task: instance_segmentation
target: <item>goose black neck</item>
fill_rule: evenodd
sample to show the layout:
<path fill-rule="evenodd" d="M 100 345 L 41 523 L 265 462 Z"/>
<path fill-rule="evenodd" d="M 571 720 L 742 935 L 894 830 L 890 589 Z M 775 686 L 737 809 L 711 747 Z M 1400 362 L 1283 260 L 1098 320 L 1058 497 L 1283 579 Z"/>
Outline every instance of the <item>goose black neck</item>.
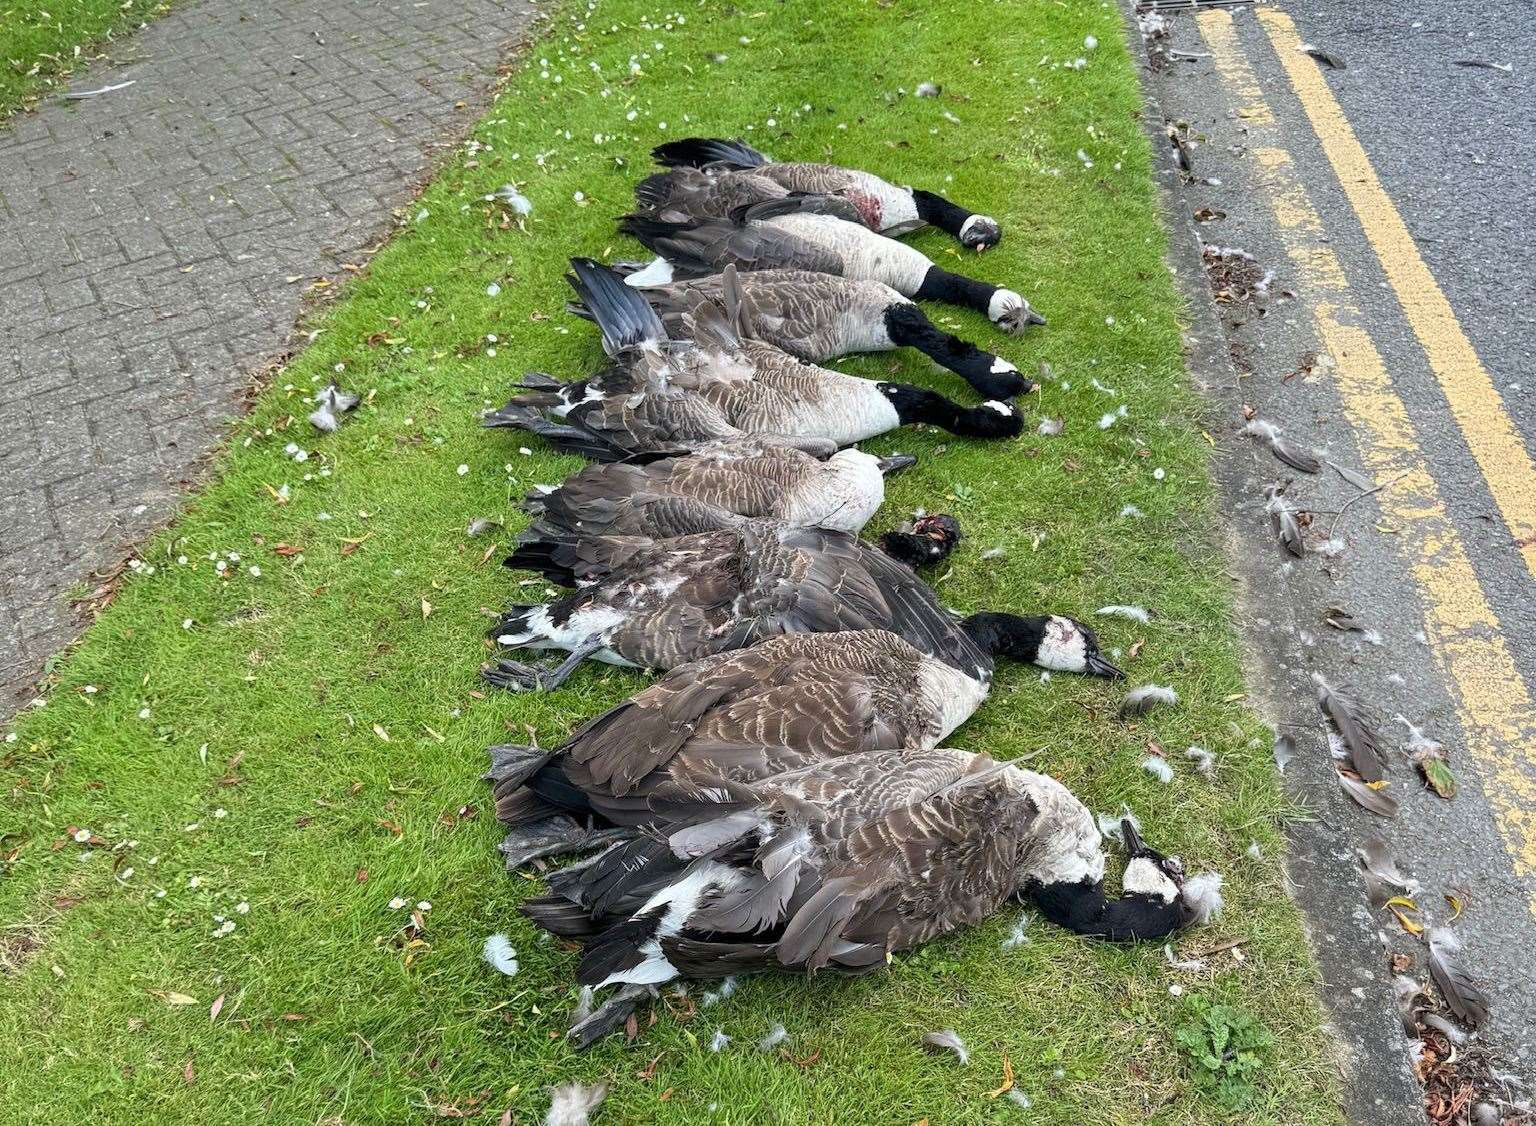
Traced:
<path fill-rule="evenodd" d="M 1047 618 L 1043 616 L 1025 617 L 1009 613 L 979 612 L 962 620 L 961 627 L 977 646 L 995 657 L 1002 656 L 1025 663 L 1035 662 L 1045 635 Z"/>
<path fill-rule="evenodd" d="M 877 382 L 876 386 L 895 409 L 901 424 L 924 424 L 936 426 L 958 436 L 976 438 L 1000 438 L 1017 436 L 1022 430 L 1022 419 L 1016 410 L 1006 404 L 986 405 L 974 408 L 964 408 L 937 392 L 907 384 Z"/>
<path fill-rule="evenodd" d="M 1161 938 L 1180 928 L 1182 919 L 1178 903 L 1165 903 L 1153 896 L 1130 894 L 1112 900 L 1105 896 L 1102 883 L 1085 880 L 1077 883 L 1030 884 L 1029 896 L 1047 919 L 1073 932 L 1117 942 L 1127 942 Z"/>
<path fill-rule="evenodd" d="M 916 300 L 932 300 L 967 307 L 989 315 L 991 298 L 999 287 L 986 282 L 950 272 L 935 264 L 928 270 L 920 287 L 912 296 Z"/>
<path fill-rule="evenodd" d="M 915 189 L 912 194 L 919 218 L 950 234 L 958 236 L 967 219 L 971 217 L 973 213 L 935 193 Z"/>
<path fill-rule="evenodd" d="M 938 329 L 916 304 L 901 302 L 888 306 L 883 315 L 888 337 L 895 346 L 914 347 L 942 366 L 957 373 L 980 393 L 990 399 L 1007 399 L 1031 390 L 1034 385 L 1022 377 L 1013 366 L 963 340 Z"/>

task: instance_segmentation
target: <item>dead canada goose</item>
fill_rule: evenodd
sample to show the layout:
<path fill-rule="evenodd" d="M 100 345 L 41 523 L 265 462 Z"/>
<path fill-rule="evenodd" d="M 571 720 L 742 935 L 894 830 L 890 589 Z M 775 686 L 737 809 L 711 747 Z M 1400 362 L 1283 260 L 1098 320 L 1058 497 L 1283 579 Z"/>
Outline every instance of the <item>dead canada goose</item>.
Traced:
<path fill-rule="evenodd" d="M 1049 918 L 1081 934 L 1117 941 L 1156 939 L 1206 918 L 1220 906 L 1207 878 L 1186 890 L 1180 865 L 1145 847 L 1125 821 L 1129 859 L 1118 900 L 1104 895 L 1104 846 L 1093 815 L 1055 779 L 964 751 L 936 749 L 875 751 L 830 759 L 747 785 L 718 781 L 706 789 L 669 794 L 662 839 L 640 836 L 550 877 L 551 895 L 530 900 L 521 909 L 538 925 L 585 947 L 576 975 L 583 985 L 626 987 L 570 1034 L 582 1046 L 622 1023 L 636 990 L 680 978 L 712 978 L 766 970 L 867 972 L 885 966 L 890 955 L 984 920 L 1011 902 L 1031 898 Z"/>
<path fill-rule="evenodd" d="M 484 425 L 522 428 L 541 435 L 559 447 L 602 460 L 621 460 L 639 454 L 683 454 L 701 442 L 755 436 L 797 446 L 819 455 L 908 423 L 930 423 L 962 436 L 985 438 L 1017 436 L 1023 423 L 1013 404 L 996 401 L 965 409 L 936 392 L 907 384 L 861 378 L 815 366 L 761 341 L 744 337 L 729 320 L 725 308 L 704 301 L 695 315 L 678 316 L 679 334 L 670 334 L 641 292 L 626 285 L 618 273 L 588 259 L 573 259 L 570 281 L 582 301 L 579 309 L 598 323 L 611 364 L 591 378 L 562 385 L 546 376 L 530 376 L 528 392 L 486 416 Z"/>
<path fill-rule="evenodd" d="M 941 607 L 931 589 L 906 565 L 846 533 L 753 520 L 730 529 L 656 541 L 633 538 L 579 538 L 523 544 L 507 560 L 508 565 L 537 570 L 551 581 L 580 588 L 550 603 L 512 608 L 489 633 L 502 647 L 564 650 L 570 655 L 552 671 L 503 659 L 485 670 L 487 681 L 512 690 L 554 689 L 587 657 L 612 664 L 663 670 L 717 653 L 741 649 L 780 634 L 884 629 L 978 680 L 989 676 L 995 655 L 1033 661 L 1044 646 L 1054 653 L 1080 652 L 1086 662 L 1100 661 L 1091 635 L 1042 637 L 1046 620 L 980 612 L 960 621 Z"/>
<path fill-rule="evenodd" d="M 752 782 L 835 756 L 895 747 L 927 750 L 936 746 L 980 707 L 990 689 L 990 667 L 973 676 L 917 649 L 887 630 L 776 636 L 746 649 L 714 655 L 676 668 L 634 696 L 592 720 L 554 750 L 508 745 L 491 749 L 497 816 L 510 829 L 502 848 L 511 869 L 536 857 L 583 849 L 605 839 L 604 829 L 645 826 L 655 819 L 648 803 L 653 795 L 708 785 L 711 781 Z M 1120 674 L 1099 657 L 1093 631 L 1067 617 L 1025 619 L 1037 625 L 1033 651 L 1013 655 L 1050 670 L 1112 676 Z"/>
<path fill-rule="evenodd" d="M 728 441 L 704 444 L 693 454 L 646 462 L 588 465 L 554 488 L 541 487 L 528 495 L 524 504 L 536 517 L 525 538 L 533 539 L 571 533 L 662 538 L 731 526 L 734 517 L 767 518 L 797 526 L 811 526 L 858 533 L 884 502 L 884 477 L 913 464 L 916 459 L 905 455 L 880 458 L 853 448 L 839 451 L 823 462 L 795 448 L 756 441 Z"/>
<path fill-rule="evenodd" d="M 846 202 L 826 197 L 796 196 L 739 209 L 726 218 L 675 223 L 632 214 L 622 219 L 619 227 L 665 261 L 673 281 L 710 275 L 731 264 L 742 270 L 793 269 L 879 282 L 909 298 L 944 302 L 978 310 L 1005 331 L 1016 334 L 1046 320 L 1017 292 L 945 270 L 917 249 L 869 230 Z"/>
<path fill-rule="evenodd" d="M 684 336 L 695 330 L 710 307 L 723 311 L 741 336 L 764 342 L 814 364 L 852 353 L 887 351 L 910 346 L 963 378 L 977 391 L 991 400 L 1006 400 L 1034 388 L 1013 364 L 937 328 L 919 307 L 896 290 L 880 282 L 791 269 L 767 269 L 738 272 L 729 265 L 718 275 L 690 280 L 672 281 L 664 258 L 624 280 L 639 291 L 660 315 L 672 336 Z M 587 311 L 580 305 L 570 305 L 570 310 L 584 316 Z"/>
<path fill-rule="evenodd" d="M 996 244 L 1002 236 L 996 219 L 973 213 L 933 193 L 900 187 L 872 174 L 826 164 L 777 162 L 740 141 L 691 138 L 663 144 L 652 151 L 656 161 L 674 170 L 653 175 L 636 187 L 637 200 L 642 209 L 660 218 L 680 215 L 689 219 L 721 218 L 736 207 L 779 198 L 791 192 L 841 197 L 854 205 L 869 229 L 894 237 L 931 224 L 958 238 L 965 246 L 982 250 Z"/>

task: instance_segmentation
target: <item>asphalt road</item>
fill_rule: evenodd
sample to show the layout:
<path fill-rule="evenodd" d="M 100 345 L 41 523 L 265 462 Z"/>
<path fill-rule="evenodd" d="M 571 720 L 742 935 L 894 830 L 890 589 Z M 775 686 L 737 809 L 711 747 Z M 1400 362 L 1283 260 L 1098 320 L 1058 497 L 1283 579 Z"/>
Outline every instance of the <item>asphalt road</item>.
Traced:
<path fill-rule="evenodd" d="M 1404 299 L 1396 292 L 1316 128 L 1273 33 L 1252 9 L 1231 14 L 1172 17 L 1173 47 L 1192 56 L 1169 64 L 1149 83 L 1166 119 L 1186 123 L 1196 142 L 1192 182 L 1165 173 L 1183 221 L 1174 238 L 1190 240 L 1187 216 L 1205 207 L 1225 214 L 1193 229 L 1199 241 L 1247 250 L 1275 280 L 1257 304 L 1222 305 L 1221 324 L 1195 322 L 1192 369 L 1212 399 L 1222 494 L 1232 513 L 1233 549 L 1259 707 L 1298 743 L 1286 788 L 1316 815 L 1294 829 L 1292 871 L 1325 979 L 1324 993 L 1345 1046 L 1350 1115 L 1358 1123 L 1421 1121 L 1383 949 L 1412 955 L 1422 977 L 1425 950 L 1386 913 L 1369 909 L 1354 850 L 1369 833 L 1382 833 L 1405 869 L 1422 881 L 1426 922 L 1449 922 L 1442 892 L 1461 892 L 1469 908 L 1456 923 L 1475 973 L 1493 992 L 1493 1017 L 1481 1035 L 1510 1071 L 1536 1076 L 1536 738 L 1536 582 L 1450 404 Z M 1281 0 L 1301 39 L 1346 63 L 1320 72 L 1514 423 L 1515 452 L 1536 456 L 1536 245 L 1536 7 L 1528 0 L 1465 4 L 1451 0 Z M 1309 680 L 1313 671 L 1352 684 L 1380 719 L 1383 744 L 1401 745 L 1400 712 L 1450 747 L 1462 791 L 1449 803 L 1420 790 L 1402 756 L 1391 767 L 1403 809 L 1391 822 L 1375 819 L 1341 799 Z M 1429 491 L 1390 490 L 1354 505 L 1341 521 L 1342 555 L 1288 562 L 1276 552 L 1263 507 L 1263 486 L 1290 475 L 1299 508 L 1337 512 L 1356 492 L 1336 478 L 1295 475 L 1237 432 L 1245 404 L 1285 426 L 1287 435 L 1356 468 L 1387 462 L 1417 471 Z M 1382 635 L 1378 646 L 1321 625 L 1322 609 L 1343 604 Z M 1384 451 L 1379 434 L 1395 408 L 1414 441 Z M 1295 375 L 1303 356 L 1333 351 L 1338 364 Z M 1513 72 L 1456 66 L 1468 59 L 1513 64 Z M 1175 266 L 1187 277 L 1200 267 L 1176 249 Z M 1376 399 L 1363 391 L 1377 355 Z M 1484 701 L 1516 702 L 1497 717 Z M 1509 480 L 1530 471 L 1510 458 Z"/>

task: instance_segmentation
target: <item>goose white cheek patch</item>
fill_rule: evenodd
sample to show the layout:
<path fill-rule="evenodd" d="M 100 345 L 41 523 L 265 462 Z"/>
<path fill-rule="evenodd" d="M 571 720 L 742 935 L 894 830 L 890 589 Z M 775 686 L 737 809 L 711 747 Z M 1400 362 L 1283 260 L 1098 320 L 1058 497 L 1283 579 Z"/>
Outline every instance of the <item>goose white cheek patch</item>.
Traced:
<path fill-rule="evenodd" d="M 1018 367 L 999 357 L 994 359 L 990 370 L 994 374 L 1017 373 Z"/>
<path fill-rule="evenodd" d="M 1056 671 L 1071 672 L 1081 671 L 1086 667 L 1087 643 L 1083 635 L 1068 623 L 1053 618 L 1047 623 L 1045 634 L 1040 643 L 1035 663 L 1039 666 Z"/>
<path fill-rule="evenodd" d="M 1122 881 L 1123 891 L 1127 894 L 1137 894 L 1157 898 L 1166 903 L 1171 903 L 1178 897 L 1178 887 L 1152 861 L 1143 857 L 1136 857 L 1127 864 Z"/>

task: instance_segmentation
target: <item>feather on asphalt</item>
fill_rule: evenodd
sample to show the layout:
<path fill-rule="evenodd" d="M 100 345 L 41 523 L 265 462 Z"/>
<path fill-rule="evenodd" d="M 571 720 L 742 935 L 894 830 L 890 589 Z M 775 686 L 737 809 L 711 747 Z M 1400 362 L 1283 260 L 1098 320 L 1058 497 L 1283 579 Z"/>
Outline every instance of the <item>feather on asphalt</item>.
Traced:
<path fill-rule="evenodd" d="M 1386 760 L 1377 742 L 1377 737 L 1364 708 L 1348 687 L 1334 687 L 1322 674 L 1314 673 L 1312 678 L 1317 686 L 1318 703 L 1323 714 L 1332 721 L 1347 748 L 1351 767 L 1367 782 L 1380 782 L 1385 778 Z"/>

